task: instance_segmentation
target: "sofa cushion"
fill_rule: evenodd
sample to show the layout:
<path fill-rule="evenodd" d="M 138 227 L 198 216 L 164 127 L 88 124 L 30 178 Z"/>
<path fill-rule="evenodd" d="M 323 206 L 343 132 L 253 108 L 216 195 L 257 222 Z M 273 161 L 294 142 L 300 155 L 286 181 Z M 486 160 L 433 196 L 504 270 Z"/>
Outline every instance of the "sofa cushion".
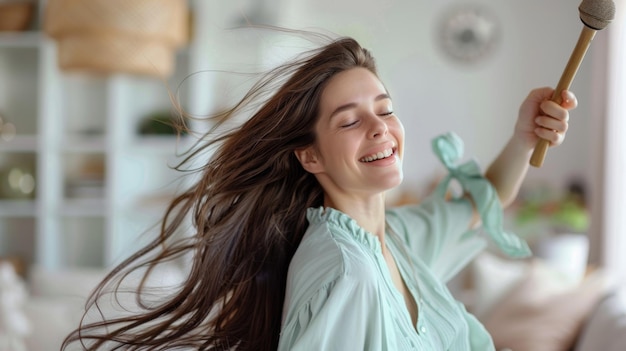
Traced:
<path fill-rule="evenodd" d="M 596 307 L 585 323 L 578 342 L 575 351 L 595 351 L 599 350 L 606 351 L 621 351 L 626 350 L 626 291 L 622 290 L 609 295 L 598 303 Z"/>
<path fill-rule="evenodd" d="M 32 325 L 32 332 L 25 340 L 28 350 L 58 350 L 62 342 L 68 334 L 79 326 L 81 318 L 85 317 L 85 322 L 92 322 L 101 320 L 102 314 L 109 318 L 117 317 L 137 311 L 135 289 L 141 277 L 141 272 L 130 276 L 125 282 L 119 295 L 115 296 L 108 294 L 102 297 L 99 304 L 100 310 L 93 308 L 85 315 L 85 304 L 93 289 L 100 283 L 107 273 L 105 269 L 78 268 L 58 270 L 51 270 L 36 266 L 31 269 L 29 279 L 30 296 L 25 305 L 25 312 Z M 174 291 L 176 286 L 185 278 L 183 271 L 175 264 L 164 264 L 152 273 L 146 284 L 151 288 L 151 292 L 163 292 L 163 296 Z M 158 294 L 155 299 L 162 298 Z"/>
<path fill-rule="evenodd" d="M 32 327 L 32 331 L 25 339 L 27 350 L 59 350 L 60 347 L 65 337 L 78 326 L 82 313 L 84 301 L 80 299 L 52 297 L 34 297 L 29 300 L 24 309 L 26 315 L 30 321 Z"/>
<path fill-rule="evenodd" d="M 607 284 L 603 273 L 599 271 L 591 274 L 579 285 L 572 288 L 558 284 L 553 271 L 536 259 L 530 266 L 527 274 L 522 281 L 502 298 L 483 319 L 484 325 L 493 337 L 496 348 L 507 348 L 517 351 L 557 351 L 568 350 L 573 347 L 584 322 L 591 312 L 596 304 L 606 292 Z M 593 350 L 605 350 L 600 348 Z"/>

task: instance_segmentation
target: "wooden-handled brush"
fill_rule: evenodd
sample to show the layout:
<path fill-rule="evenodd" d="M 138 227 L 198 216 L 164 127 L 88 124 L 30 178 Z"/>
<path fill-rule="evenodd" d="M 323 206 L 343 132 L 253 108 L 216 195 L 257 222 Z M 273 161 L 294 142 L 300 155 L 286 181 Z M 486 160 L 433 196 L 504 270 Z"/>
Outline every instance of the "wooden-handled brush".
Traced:
<path fill-rule="evenodd" d="M 584 25 L 578 41 L 553 94 L 551 100 L 561 105 L 562 101 L 561 95 L 564 90 L 568 90 L 572 82 L 596 32 L 603 29 L 613 20 L 615 13 L 615 6 L 612 0 L 583 0 L 579 7 L 580 18 Z M 530 160 L 530 164 L 535 167 L 541 167 L 548 149 L 550 142 L 541 138 L 536 145 Z"/>

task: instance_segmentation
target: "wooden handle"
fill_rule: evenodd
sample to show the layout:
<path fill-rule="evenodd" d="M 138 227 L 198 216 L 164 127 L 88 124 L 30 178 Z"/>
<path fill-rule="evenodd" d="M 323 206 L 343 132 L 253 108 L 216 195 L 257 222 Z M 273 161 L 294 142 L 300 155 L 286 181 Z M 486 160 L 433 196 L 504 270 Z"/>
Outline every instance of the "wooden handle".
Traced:
<path fill-rule="evenodd" d="M 550 145 L 550 142 L 544 139 L 539 139 L 534 148 L 533 153 L 530 160 L 530 165 L 534 166 L 535 167 L 541 167 L 545 158 L 545 156 Z"/>
<path fill-rule="evenodd" d="M 564 90 L 568 90 L 575 76 L 596 32 L 597 31 L 584 25 L 578 41 L 563 72 L 560 80 L 550 100 L 555 102 L 560 105 L 562 102 L 562 97 L 561 95 Z M 537 167 L 541 167 L 544 161 L 550 142 L 541 138 L 536 144 L 536 145 L 530 160 L 530 165 Z"/>

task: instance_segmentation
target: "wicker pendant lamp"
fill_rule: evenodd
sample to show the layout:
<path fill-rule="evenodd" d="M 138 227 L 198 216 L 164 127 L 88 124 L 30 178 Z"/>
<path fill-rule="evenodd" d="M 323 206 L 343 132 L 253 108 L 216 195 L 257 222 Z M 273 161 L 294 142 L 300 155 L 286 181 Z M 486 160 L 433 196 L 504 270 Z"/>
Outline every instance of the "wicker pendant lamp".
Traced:
<path fill-rule="evenodd" d="M 44 31 L 58 42 L 58 59 L 60 67 L 65 71 L 85 71 L 102 74 L 125 73 L 166 77 L 172 73 L 174 65 L 176 49 L 187 42 L 189 26 L 187 0 L 49 0 L 45 14 Z"/>

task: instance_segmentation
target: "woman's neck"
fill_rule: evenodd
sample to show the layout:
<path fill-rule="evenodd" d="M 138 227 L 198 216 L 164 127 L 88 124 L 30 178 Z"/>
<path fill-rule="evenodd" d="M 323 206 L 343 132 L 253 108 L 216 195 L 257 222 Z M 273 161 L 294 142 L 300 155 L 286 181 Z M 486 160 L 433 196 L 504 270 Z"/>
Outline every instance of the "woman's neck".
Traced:
<path fill-rule="evenodd" d="M 378 237 L 382 247 L 385 247 L 385 201 L 384 194 L 374 196 L 367 199 L 343 198 L 332 198 L 326 194 L 324 202 L 324 206 L 336 209 L 346 214 L 356 221 L 358 225 L 370 233 Z"/>

